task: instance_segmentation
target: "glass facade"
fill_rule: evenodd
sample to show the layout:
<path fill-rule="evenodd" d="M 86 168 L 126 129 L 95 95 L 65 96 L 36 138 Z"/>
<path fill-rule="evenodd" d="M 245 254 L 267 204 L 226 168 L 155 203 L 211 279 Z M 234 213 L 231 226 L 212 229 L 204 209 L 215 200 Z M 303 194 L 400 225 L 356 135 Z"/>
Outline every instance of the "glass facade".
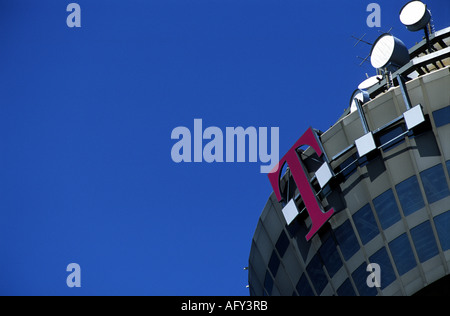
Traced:
<path fill-rule="evenodd" d="M 410 227 L 402 217 L 394 193 L 398 196 L 399 205 L 405 217 L 421 212 L 427 214 L 427 201 L 431 203 L 439 201 L 449 196 L 449 190 L 444 169 L 450 170 L 450 161 L 446 161 L 445 166 L 438 164 L 400 182 L 384 192 L 359 209 L 349 218 L 333 228 L 329 225 L 320 236 L 320 247 L 315 246 L 305 238 L 309 228 L 302 219 L 297 219 L 290 225 L 282 227 L 277 239 L 272 241 L 273 250 L 268 258 L 263 280 L 251 283 L 261 286 L 260 290 L 251 289 L 252 295 L 279 295 L 289 288 L 293 295 L 308 296 L 320 295 L 327 290 L 327 286 L 340 273 L 348 274 L 344 281 L 335 286 L 334 295 L 345 296 L 352 296 L 356 295 L 367 296 L 377 295 L 396 281 L 397 276 L 402 277 L 429 260 L 438 256 L 440 251 L 450 251 L 450 210 L 444 211 L 430 220 L 423 221 Z M 404 220 L 403 228 L 409 228 L 409 233 L 404 232 L 392 239 L 377 239 L 381 247 L 365 259 L 360 251 L 377 236 L 384 235 L 383 231 Z M 290 269 L 282 264 L 286 254 L 294 249 L 299 257 L 291 255 L 287 257 L 301 258 L 306 270 L 295 277 L 290 275 Z M 369 263 L 377 263 L 382 271 L 381 289 L 367 287 L 366 280 L 369 274 L 367 269 Z M 361 260 L 361 264 L 354 270 L 342 269 L 344 265 L 356 260 Z M 289 284 L 279 285 L 280 275 L 289 280 Z"/>
<path fill-rule="evenodd" d="M 338 297 L 339 296 L 356 296 L 355 290 L 354 290 L 352 285 L 351 284 L 350 279 L 346 279 L 346 280 L 337 290 Z"/>
<path fill-rule="evenodd" d="M 315 255 L 307 267 L 306 270 L 310 277 L 310 278 L 314 280 L 314 285 L 317 293 L 321 293 L 324 289 L 328 282 L 328 280 L 325 274 L 322 263 L 318 255 Z"/>
<path fill-rule="evenodd" d="M 381 289 L 383 289 L 390 285 L 395 279 L 396 278 L 395 273 L 393 269 L 387 252 L 385 248 L 383 247 L 370 257 L 369 260 L 371 263 L 375 263 L 379 265 L 380 267 L 380 271 L 382 272 L 382 276 L 380 281 Z"/>
<path fill-rule="evenodd" d="M 390 188 L 389 190 L 377 197 L 373 201 L 374 206 L 382 227 L 384 229 L 386 229 L 401 219 L 398 207 L 392 190 Z"/>
<path fill-rule="evenodd" d="M 450 192 L 447 183 L 442 165 L 439 164 L 431 168 L 424 171 L 420 173 L 422 180 L 423 184 L 428 201 L 430 204 L 440 200 L 450 195 Z"/>
<path fill-rule="evenodd" d="M 277 286 L 277 277 L 282 271 L 284 275 L 289 275 L 289 269 L 285 270 L 281 263 L 289 249 L 295 249 L 306 264 L 305 272 L 290 281 L 290 287 L 293 295 L 307 296 L 320 295 L 333 278 L 347 269 L 341 269 L 345 263 L 356 258 L 361 248 L 394 224 L 403 220 L 393 192 L 396 192 L 403 214 L 409 216 L 417 212 L 425 212 L 427 206 L 424 195 L 431 204 L 450 196 L 444 168 L 450 171 L 450 160 L 445 162 L 445 167 L 439 164 L 421 172 L 418 176 L 414 175 L 395 185 L 393 189 L 389 189 L 372 200 L 373 209 L 369 202 L 341 224 L 334 228 L 329 227 L 326 234 L 321 235 L 321 245 L 314 256 L 310 256 L 312 250 L 316 249 L 304 238 L 309 229 L 302 220 L 297 219 L 292 224 L 285 227 L 273 242 L 274 248 L 267 262 L 267 267 L 263 281 L 252 282 L 263 288 L 259 292 L 252 288 L 251 295 L 271 295 L 284 292 Z M 370 296 L 379 294 L 378 289 L 366 287 L 366 279 L 369 273 L 366 266 L 370 263 L 377 263 L 382 271 L 381 292 L 397 280 L 396 273 L 402 277 L 421 264 L 439 255 L 439 251 L 450 251 L 450 209 L 434 217 L 432 221 L 427 220 L 411 227 L 408 234 L 403 233 L 384 244 L 385 245 L 368 257 L 368 261 L 363 261 L 335 290 L 335 295 L 344 296 Z M 295 248 L 288 246 L 293 243 Z"/>
<path fill-rule="evenodd" d="M 405 124 L 402 124 L 395 127 L 382 132 L 377 135 L 378 145 L 382 147 L 384 152 L 387 152 L 405 141 L 406 140 L 402 137 L 398 137 L 402 134 L 407 130 Z"/>
<path fill-rule="evenodd" d="M 430 222 L 427 221 L 411 229 L 411 234 L 420 262 L 424 262 L 438 254 L 438 250 Z"/>
<path fill-rule="evenodd" d="M 450 106 L 448 106 L 440 110 L 438 110 L 433 112 L 433 116 L 435 121 L 436 127 L 441 127 L 447 124 L 450 124 Z"/>
<path fill-rule="evenodd" d="M 335 235 L 340 248 L 345 260 L 349 260 L 360 248 L 355 234 L 352 228 L 349 220 L 348 220 L 335 230 Z"/>
<path fill-rule="evenodd" d="M 289 245 L 289 240 L 285 232 L 283 231 L 282 231 L 278 240 L 276 244 L 276 249 L 281 257 L 283 257 Z"/>
<path fill-rule="evenodd" d="M 330 237 L 324 242 L 319 250 L 319 253 L 329 274 L 330 277 L 333 277 L 336 273 L 342 266 L 342 262 L 337 251 L 336 246 L 334 239 Z"/>
<path fill-rule="evenodd" d="M 450 250 L 450 211 L 447 211 L 447 212 L 435 217 L 434 220 L 436 228 L 443 251 Z"/>
<path fill-rule="evenodd" d="M 368 263 L 363 263 L 352 273 L 352 277 L 355 283 L 360 296 L 373 296 L 377 295 L 377 289 L 374 287 L 368 287 L 367 284 L 367 278 L 369 274 L 367 270 Z"/>
<path fill-rule="evenodd" d="M 365 206 L 354 215 L 353 214 L 353 219 L 359 233 L 359 235 L 363 244 L 366 244 L 380 233 L 377 225 L 371 208 L 369 204 L 368 204 Z"/>
<path fill-rule="evenodd" d="M 416 175 L 396 185 L 396 189 L 404 215 L 406 216 L 410 215 L 415 212 L 424 207 L 425 205 L 419 185 Z"/>
<path fill-rule="evenodd" d="M 299 296 L 314 296 L 314 293 L 307 279 L 305 274 L 303 274 L 298 283 L 296 287 L 297 292 Z"/>
<path fill-rule="evenodd" d="M 450 271 L 450 190 L 449 186 L 450 162 L 450 145 L 448 141 L 450 118 L 450 105 L 438 110 L 435 103 L 432 111 L 420 101 L 411 100 L 417 104 L 421 102 L 427 122 L 416 129 L 407 131 L 401 117 L 382 118 L 384 126 L 388 122 L 396 122 L 385 130 L 380 127 L 374 135 L 378 148 L 371 154 L 361 158 L 356 149 L 341 139 L 339 143 L 348 149 L 348 153 L 336 152 L 330 164 L 337 177 L 327 185 L 326 190 L 342 200 L 338 211 L 333 216 L 310 241 L 305 240 L 312 224 L 300 196 L 296 195 L 297 208 L 303 211 L 288 226 L 282 212 L 283 205 L 272 195 L 263 212 L 252 245 L 249 268 L 250 295 L 349 296 L 401 295 L 412 295 L 429 284 L 445 276 L 446 271 Z M 368 264 L 378 264 L 381 269 L 381 288 L 369 287 L 366 281 L 370 274 Z M 332 207 L 336 210 L 333 199 L 328 199 L 312 177 L 314 171 L 307 170 L 318 199 L 326 210 Z M 341 128 L 348 139 L 355 134 L 350 119 L 348 125 L 337 123 L 339 127 L 326 141 L 342 136 Z M 390 107 L 400 106 L 393 115 L 405 112 L 401 102 L 388 103 Z M 420 93 L 428 83 L 418 86 Z M 371 118 L 370 123 L 376 125 L 376 119 Z M 433 140 L 433 146 L 428 144 L 428 140 Z M 308 157 L 308 149 L 302 155 Z M 434 96 L 429 93 L 430 103 Z M 324 146 L 325 150 L 334 146 Z M 447 69 L 445 75 L 450 76 Z M 370 110 L 365 113 L 370 116 Z"/>
<path fill-rule="evenodd" d="M 400 275 L 402 275 L 406 273 L 416 266 L 416 261 L 413 254 L 410 242 L 406 234 L 403 234 L 398 237 L 389 243 L 389 247 L 391 251 L 395 264 Z"/>

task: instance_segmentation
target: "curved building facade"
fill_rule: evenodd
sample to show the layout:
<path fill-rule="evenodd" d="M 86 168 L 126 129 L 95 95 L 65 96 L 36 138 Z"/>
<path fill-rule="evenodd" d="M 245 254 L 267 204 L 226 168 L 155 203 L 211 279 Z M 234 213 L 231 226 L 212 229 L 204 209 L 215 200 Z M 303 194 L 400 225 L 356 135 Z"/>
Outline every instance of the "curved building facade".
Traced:
<path fill-rule="evenodd" d="M 253 237 L 249 261 L 249 289 L 251 295 L 347 296 L 404 295 L 424 294 L 428 288 L 438 294 L 440 287 L 449 285 L 450 261 L 450 27 L 430 35 L 432 48 L 424 41 L 409 50 L 410 61 L 367 90 L 368 99 L 361 102 L 359 111 L 348 110 L 326 133 L 310 129 L 317 140 L 317 148 L 305 139 L 293 146 L 300 164 L 294 166 L 287 157 L 280 162 L 280 170 L 285 161 L 287 166 L 284 173 L 280 173 L 279 186 L 273 181 L 274 190 L 261 214 Z M 321 214 L 311 208 L 315 202 L 305 189 L 299 189 L 301 180 L 299 166 L 303 169 Z M 321 222 L 317 217 L 328 214 Z"/>

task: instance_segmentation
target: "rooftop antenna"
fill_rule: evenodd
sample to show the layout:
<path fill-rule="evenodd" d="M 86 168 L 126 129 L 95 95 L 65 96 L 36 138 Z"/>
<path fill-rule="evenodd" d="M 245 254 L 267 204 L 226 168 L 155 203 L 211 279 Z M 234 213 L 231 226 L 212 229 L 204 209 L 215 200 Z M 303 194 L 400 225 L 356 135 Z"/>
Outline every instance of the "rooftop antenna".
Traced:
<path fill-rule="evenodd" d="M 364 40 L 364 38 L 367 34 L 366 32 L 365 34 L 358 38 L 358 37 L 352 35 L 351 37 L 357 40 L 357 41 L 354 45 L 355 48 L 359 43 L 364 43 L 370 46 L 373 46 L 373 44 L 369 42 Z M 370 57 L 370 53 L 368 56 L 364 58 L 359 56 L 356 57 L 360 59 L 362 60 L 362 61 L 359 66 L 361 67 L 369 58 Z"/>
<path fill-rule="evenodd" d="M 369 59 L 370 55 L 370 54 L 364 58 L 359 56 L 357 56 L 357 58 L 362 60 L 362 61 L 359 65 L 360 67 Z"/>
<path fill-rule="evenodd" d="M 427 5 L 422 2 L 417 0 L 414 0 L 409 2 L 401 9 L 400 14 L 400 20 L 406 27 L 409 31 L 414 32 L 424 30 L 426 42 L 427 42 L 429 54 L 435 51 L 431 44 L 430 39 L 430 32 L 432 32 L 432 28 L 430 24 L 431 20 L 431 13 L 429 9 L 428 11 Z"/>
<path fill-rule="evenodd" d="M 391 34 L 391 32 L 393 28 L 392 26 L 387 32 L 384 32 L 380 30 L 378 30 L 379 33 L 384 34 L 386 33 Z"/>
<path fill-rule="evenodd" d="M 368 34 L 366 33 L 359 38 L 352 35 L 351 37 L 357 40 L 358 41 L 354 44 L 354 48 L 355 47 L 361 42 L 366 44 L 370 46 L 374 45 L 373 44 L 364 40 L 363 41 L 364 37 Z"/>
<path fill-rule="evenodd" d="M 352 38 L 357 40 L 357 41 L 354 45 L 355 48 L 359 43 L 364 43 L 372 47 L 373 47 L 374 44 L 364 40 L 364 37 L 368 34 L 366 33 L 360 37 L 359 38 L 353 35 L 351 36 Z M 357 56 L 356 57 L 361 60 L 363 60 L 362 61 L 359 66 L 361 67 L 370 57 L 370 54 L 365 57 Z M 389 33 L 392 31 L 393 27 L 392 27 L 385 33 Z M 377 75 L 381 75 L 381 74 L 377 69 Z M 383 34 L 385 34 L 379 30 L 377 31 Z"/>
<path fill-rule="evenodd" d="M 369 42 L 363 40 L 364 36 L 366 36 L 367 33 L 359 38 L 352 36 L 354 39 L 358 40 L 355 45 L 352 46 L 355 47 L 361 42 L 366 44 L 372 47 L 373 45 L 373 43 L 369 43 Z M 359 56 L 355 56 L 358 58 L 362 60 L 363 61 L 359 64 L 360 68 L 370 57 L 370 54 L 365 57 L 365 58 Z M 385 33 L 390 33 L 392 30 L 392 26 L 391 28 Z M 381 75 L 381 74 L 377 69 L 377 75 Z M 377 31 L 380 32 L 382 31 Z"/>

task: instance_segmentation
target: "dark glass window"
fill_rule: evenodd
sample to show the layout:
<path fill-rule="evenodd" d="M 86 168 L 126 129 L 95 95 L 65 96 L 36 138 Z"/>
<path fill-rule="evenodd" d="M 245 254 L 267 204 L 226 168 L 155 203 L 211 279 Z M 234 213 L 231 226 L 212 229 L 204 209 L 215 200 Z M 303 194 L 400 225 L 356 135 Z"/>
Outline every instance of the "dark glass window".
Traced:
<path fill-rule="evenodd" d="M 379 265 L 381 270 L 381 289 L 383 289 L 390 285 L 394 280 L 395 282 L 396 277 L 393 269 L 387 252 L 385 248 L 383 247 L 370 257 L 369 260 L 371 263 L 375 263 Z"/>
<path fill-rule="evenodd" d="M 416 266 L 416 262 L 414 257 L 410 243 L 406 234 L 402 234 L 402 235 L 398 237 L 389 243 L 389 247 L 391 251 L 394 260 L 397 268 L 400 275 L 402 275 L 409 271 Z"/>
<path fill-rule="evenodd" d="M 267 272 L 266 270 L 266 274 L 264 284 L 264 288 L 268 295 L 270 296 L 272 294 L 273 284 L 273 280 L 268 270 Z"/>
<path fill-rule="evenodd" d="M 363 208 L 353 215 L 353 219 L 356 226 L 361 239 L 364 245 L 378 235 L 379 231 L 373 215 L 372 210 L 369 204 L 363 207 Z"/>
<path fill-rule="evenodd" d="M 342 266 L 343 265 L 339 255 L 333 238 L 331 237 L 324 242 L 319 250 L 319 253 L 324 262 L 326 268 L 328 272 L 331 279 Z"/>
<path fill-rule="evenodd" d="M 433 112 L 433 116 L 435 121 L 436 127 L 440 127 L 450 123 L 450 106 L 448 106 L 444 108 Z"/>
<path fill-rule="evenodd" d="M 416 176 L 414 176 L 400 183 L 396 186 L 396 190 L 405 216 L 409 215 L 424 207 L 425 206 L 421 191 L 420 190 L 419 184 Z"/>
<path fill-rule="evenodd" d="M 296 242 L 301 255 L 304 261 L 305 260 L 306 261 L 311 245 L 311 243 L 306 240 L 306 235 L 308 234 L 308 230 L 304 222 L 297 218 L 287 227 L 287 229 L 291 237 L 291 238 L 295 239 Z"/>
<path fill-rule="evenodd" d="M 282 231 L 276 244 L 276 248 L 280 256 L 283 257 L 289 245 L 289 240 L 285 232 L 283 231 Z"/>
<path fill-rule="evenodd" d="M 435 224 L 443 251 L 449 250 L 450 248 L 450 211 L 447 212 L 435 217 L 434 220 Z"/>
<path fill-rule="evenodd" d="M 382 148 L 384 152 L 386 152 L 394 148 L 406 140 L 405 139 L 404 137 L 399 137 L 398 139 L 394 139 L 406 131 L 406 125 L 402 124 L 395 127 L 388 129 L 389 130 L 379 132 L 377 135 L 378 146 L 380 146 L 384 145 Z"/>
<path fill-rule="evenodd" d="M 255 270 L 252 264 L 250 264 L 248 274 L 249 272 L 249 278 L 250 291 L 251 291 L 257 296 L 263 296 L 264 294 L 264 288 L 261 282 L 260 277 L 256 271 Z M 258 265 L 261 263 L 255 263 Z"/>
<path fill-rule="evenodd" d="M 337 290 L 338 297 L 339 296 L 356 296 L 356 294 L 353 288 L 349 279 L 347 279 Z"/>
<path fill-rule="evenodd" d="M 383 229 L 387 229 L 388 228 L 401 219 L 397 204 L 393 193 L 391 189 L 388 190 L 373 200 L 374 206 Z"/>
<path fill-rule="evenodd" d="M 427 221 L 411 229 L 411 234 L 420 262 L 424 262 L 438 254 L 438 250 L 432 229 L 430 222 Z"/>
<path fill-rule="evenodd" d="M 340 165 L 336 171 L 337 172 L 341 172 L 342 170 L 342 175 L 345 181 L 354 173 L 356 172 L 358 165 L 358 158 L 356 154 L 354 154 L 348 158 Z"/>
<path fill-rule="evenodd" d="M 420 173 L 421 177 L 426 194 L 428 201 L 430 204 L 447 197 L 450 193 L 445 176 L 443 168 L 441 164 L 439 164 Z"/>
<path fill-rule="evenodd" d="M 446 162 L 447 169 L 449 174 L 450 174 L 450 160 Z"/>
<path fill-rule="evenodd" d="M 315 296 L 313 291 L 304 273 L 297 284 L 296 289 L 300 297 L 301 296 Z"/>
<path fill-rule="evenodd" d="M 377 294 L 377 290 L 374 286 L 373 288 L 367 286 L 367 277 L 369 276 L 369 272 L 367 272 L 367 265 L 368 264 L 364 263 L 356 269 L 352 274 L 352 277 L 360 295 L 363 296 L 376 296 Z"/>
<path fill-rule="evenodd" d="M 337 241 L 339 245 L 345 260 L 349 260 L 359 249 L 360 247 L 353 229 L 349 220 L 347 220 L 339 227 L 335 231 L 335 236 Z"/>
<path fill-rule="evenodd" d="M 319 257 L 317 255 L 313 257 L 313 258 L 307 267 L 307 272 L 309 276 L 312 281 L 318 295 L 323 291 L 328 282 L 328 280 L 323 270 L 323 266 Z"/>
<path fill-rule="evenodd" d="M 278 256 L 275 251 L 273 251 L 268 265 L 269 269 L 274 277 L 275 277 L 279 267 L 280 263 L 279 257 Z"/>

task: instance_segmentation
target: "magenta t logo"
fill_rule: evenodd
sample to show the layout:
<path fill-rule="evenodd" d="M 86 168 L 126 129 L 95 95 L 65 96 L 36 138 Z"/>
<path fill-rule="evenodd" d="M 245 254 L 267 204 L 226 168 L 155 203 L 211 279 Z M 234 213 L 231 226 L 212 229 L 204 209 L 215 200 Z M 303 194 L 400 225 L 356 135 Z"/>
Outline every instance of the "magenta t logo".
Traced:
<path fill-rule="evenodd" d="M 303 164 L 297 153 L 298 148 L 305 145 L 311 146 L 315 151 L 319 157 L 324 154 L 314 131 L 310 127 L 305 133 L 294 145 L 280 161 L 278 164 L 268 176 L 279 203 L 282 201 L 280 185 L 280 180 L 281 172 L 285 163 L 287 163 L 303 200 L 312 222 L 312 226 L 306 238 L 309 241 L 317 232 L 330 218 L 334 213 L 334 208 L 325 213 L 321 204 L 318 200 L 309 180 Z"/>

